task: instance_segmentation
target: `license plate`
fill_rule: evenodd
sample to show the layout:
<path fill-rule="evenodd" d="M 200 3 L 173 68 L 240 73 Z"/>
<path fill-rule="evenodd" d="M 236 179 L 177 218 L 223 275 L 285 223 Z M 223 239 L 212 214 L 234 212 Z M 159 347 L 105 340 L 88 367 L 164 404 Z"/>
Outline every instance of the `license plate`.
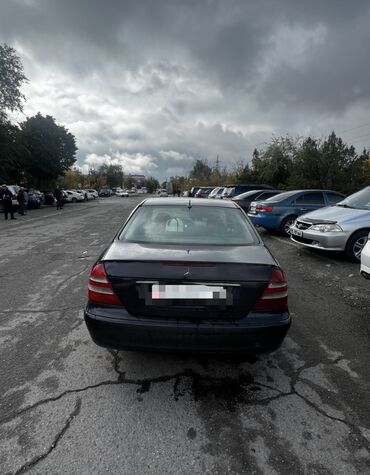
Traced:
<path fill-rule="evenodd" d="M 183 285 L 185 284 L 176 285 L 152 284 L 151 294 L 152 300 L 174 299 L 191 300 L 195 300 L 199 299 L 204 300 L 227 300 L 227 289 L 220 286 L 196 285 Z"/>
<path fill-rule="evenodd" d="M 294 236 L 302 237 L 303 233 L 301 230 L 296 230 L 298 229 L 291 228 L 291 234 L 296 235 Z"/>

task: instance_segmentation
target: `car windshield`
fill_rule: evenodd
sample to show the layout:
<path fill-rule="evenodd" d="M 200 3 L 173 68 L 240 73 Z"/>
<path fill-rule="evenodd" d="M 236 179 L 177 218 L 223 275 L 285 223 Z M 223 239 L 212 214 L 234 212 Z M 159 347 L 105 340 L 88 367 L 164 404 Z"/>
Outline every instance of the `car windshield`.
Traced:
<path fill-rule="evenodd" d="M 218 187 L 216 188 L 215 188 L 210 192 L 209 197 L 214 196 L 218 193 L 219 189 Z"/>
<path fill-rule="evenodd" d="M 252 190 L 238 195 L 233 198 L 239 200 L 245 199 L 255 194 L 260 190 Z"/>
<path fill-rule="evenodd" d="M 184 245 L 188 244 L 199 245 L 220 245 L 227 246 L 256 244 L 258 241 L 250 225 L 238 209 L 222 207 L 198 206 L 170 205 L 168 206 L 144 206 L 139 208 L 120 235 L 119 239 L 124 241 L 157 244 L 167 244 Z"/>
<path fill-rule="evenodd" d="M 370 187 L 367 187 L 351 195 L 345 199 L 336 204 L 336 206 L 358 209 L 370 210 Z"/>
<path fill-rule="evenodd" d="M 288 198 L 291 197 L 293 197 L 296 193 L 297 195 L 297 191 L 292 191 L 288 192 L 284 192 L 269 198 L 263 201 L 268 201 L 279 202 L 283 201 Z"/>

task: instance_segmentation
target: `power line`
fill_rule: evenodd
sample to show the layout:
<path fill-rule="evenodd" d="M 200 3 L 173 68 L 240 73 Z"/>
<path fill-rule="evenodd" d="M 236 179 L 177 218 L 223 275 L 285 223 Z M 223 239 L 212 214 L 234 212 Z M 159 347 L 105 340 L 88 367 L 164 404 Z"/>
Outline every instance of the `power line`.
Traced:
<path fill-rule="evenodd" d="M 368 132 L 368 133 L 360 135 L 361 136 L 354 137 L 351 139 L 346 139 L 346 141 L 353 141 L 357 139 L 360 139 L 364 137 L 370 136 L 370 132 Z"/>
<path fill-rule="evenodd" d="M 339 134 L 345 133 L 350 131 L 359 129 L 360 128 L 365 127 L 370 125 L 370 121 L 369 123 L 367 123 L 348 129 L 337 132 Z"/>

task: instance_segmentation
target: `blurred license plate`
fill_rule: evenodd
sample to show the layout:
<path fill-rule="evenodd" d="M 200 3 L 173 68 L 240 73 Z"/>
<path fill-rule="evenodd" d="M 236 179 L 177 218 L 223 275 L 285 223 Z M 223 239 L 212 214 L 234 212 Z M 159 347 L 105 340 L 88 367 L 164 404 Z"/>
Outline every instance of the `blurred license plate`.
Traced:
<path fill-rule="evenodd" d="M 301 230 L 297 230 L 293 228 L 291 228 L 291 234 L 296 235 L 294 236 L 302 237 L 303 233 Z"/>
<path fill-rule="evenodd" d="M 151 296 L 153 300 L 166 299 L 204 299 L 208 300 L 212 299 L 223 300 L 227 300 L 227 289 L 223 287 L 218 286 L 196 285 L 174 285 L 152 284 Z"/>

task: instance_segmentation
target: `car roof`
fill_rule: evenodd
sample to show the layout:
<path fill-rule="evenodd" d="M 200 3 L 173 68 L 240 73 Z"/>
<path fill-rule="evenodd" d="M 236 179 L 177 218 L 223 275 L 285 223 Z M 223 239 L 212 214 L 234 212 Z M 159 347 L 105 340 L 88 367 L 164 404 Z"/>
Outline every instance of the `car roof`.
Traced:
<path fill-rule="evenodd" d="M 177 198 L 168 197 L 170 198 L 149 198 L 143 201 L 140 205 L 147 206 L 154 206 L 175 205 L 179 205 L 188 206 L 190 201 L 191 207 L 200 206 L 208 206 L 228 208 L 237 208 L 237 206 L 234 202 L 230 201 L 217 200 L 209 199 L 195 199 L 183 197 Z"/>

